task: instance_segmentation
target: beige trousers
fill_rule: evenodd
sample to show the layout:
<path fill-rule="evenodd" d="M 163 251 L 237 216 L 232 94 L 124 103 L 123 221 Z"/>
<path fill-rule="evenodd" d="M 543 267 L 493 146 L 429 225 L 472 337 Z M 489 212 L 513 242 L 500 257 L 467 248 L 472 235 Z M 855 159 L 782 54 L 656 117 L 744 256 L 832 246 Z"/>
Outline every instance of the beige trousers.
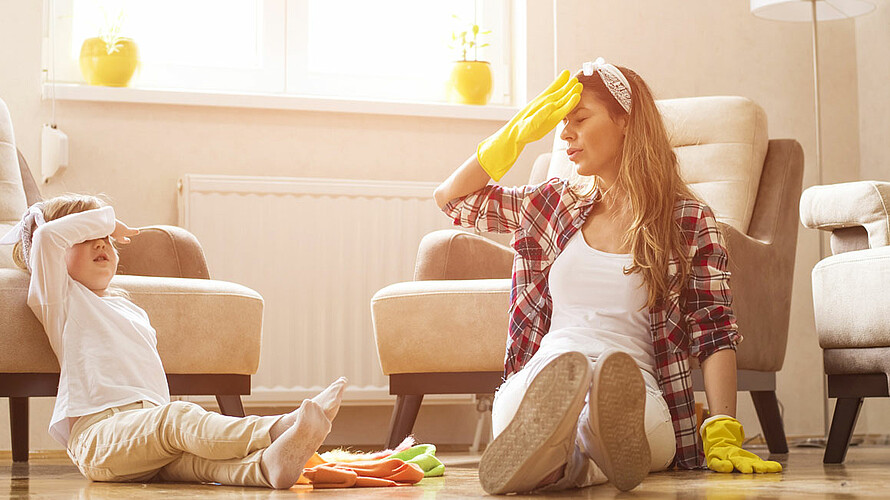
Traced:
<path fill-rule="evenodd" d="M 176 401 L 160 406 L 147 402 L 139 402 L 109 409 L 82 417 L 72 427 L 68 445 L 68 454 L 86 478 L 95 481 L 141 482 L 151 480 L 183 482 L 215 482 L 230 485 L 258 486 L 271 487 L 260 468 L 262 453 L 271 443 L 269 431 L 280 416 L 238 418 L 207 411 L 193 403 Z"/>

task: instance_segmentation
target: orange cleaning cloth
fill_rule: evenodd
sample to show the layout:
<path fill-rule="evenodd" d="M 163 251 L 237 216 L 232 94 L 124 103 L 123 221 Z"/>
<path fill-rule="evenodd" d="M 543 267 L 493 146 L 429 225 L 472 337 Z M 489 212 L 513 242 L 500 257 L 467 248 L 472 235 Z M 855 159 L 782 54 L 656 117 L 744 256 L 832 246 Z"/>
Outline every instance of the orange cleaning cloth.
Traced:
<path fill-rule="evenodd" d="M 314 488 L 380 487 L 416 484 L 424 478 L 424 471 L 418 466 L 399 459 L 380 459 L 373 460 L 341 463 L 337 462 L 327 463 L 304 469 L 303 475 Z"/>
<path fill-rule="evenodd" d="M 310 484 L 310 480 L 305 476 L 305 471 L 316 466 L 327 463 L 316 451 L 303 467 L 304 471 L 300 476 L 295 484 L 298 485 L 306 485 Z"/>

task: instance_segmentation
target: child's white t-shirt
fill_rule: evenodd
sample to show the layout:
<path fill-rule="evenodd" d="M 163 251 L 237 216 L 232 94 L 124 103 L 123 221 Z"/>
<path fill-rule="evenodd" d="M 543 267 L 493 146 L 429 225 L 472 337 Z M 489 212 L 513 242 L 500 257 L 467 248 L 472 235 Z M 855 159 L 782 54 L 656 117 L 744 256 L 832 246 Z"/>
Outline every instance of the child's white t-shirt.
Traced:
<path fill-rule="evenodd" d="M 66 250 L 76 244 L 110 235 L 115 230 L 115 216 L 112 206 L 76 213 L 46 223 L 35 230 L 30 255 L 32 271 L 27 303 L 43 326 L 61 367 L 58 391 L 49 431 L 56 440 L 66 446 L 70 432 L 69 418 L 91 414 L 113 407 L 144 400 L 160 405 L 170 402 L 169 391 L 163 366 L 157 350 L 156 334 L 145 311 L 123 297 L 112 296 L 100 297 L 68 275 L 65 257 Z"/>

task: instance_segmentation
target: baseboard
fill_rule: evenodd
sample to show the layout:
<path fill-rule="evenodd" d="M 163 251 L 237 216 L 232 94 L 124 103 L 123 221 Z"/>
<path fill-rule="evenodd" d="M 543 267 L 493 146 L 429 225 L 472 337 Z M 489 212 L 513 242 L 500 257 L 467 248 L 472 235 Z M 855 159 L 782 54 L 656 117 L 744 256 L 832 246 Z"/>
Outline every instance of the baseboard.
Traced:
<path fill-rule="evenodd" d="M 311 398 L 318 394 L 317 390 L 296 391 L 292 390 L 271 390 L 263 388 L 253 389 L 250 395 L 240 396 L 246 412 L 249 408 L 273 408 L 292 409 L 305 399 Z M 365 390 L 348 388 L 344 393 L 343 406 L 393 406 L 397 397 L 383 390 Z M 424 405 L 474 404 L 474 394 L 429 394 L 424 397 Z M 212 408 L 217 403 L 214 396 L 177 396 L 172 398 L 193 402 L 202 406 Z"/>
<path fill-rule="evenodd" d="M 853 441 L 861 445 L 880 446 L 890 445 L 890 435 L 865 435 L 853 435 Z M 39 450 L 29 452 L 29 460 L 42 460 L 64 459 L 69 458 L 65 450 Z M 451 444 L 437 445 L 438 453 L 466 453 L 471 445 L 469 443 L 465 445 Z M 380 446 L 366 445 L 364 446 L 349 446 L 350 451 L 363 452 L 374 452 L 380 450 Z M 812 435 L 787 436 L 789 443 L 823 437 Z M 0 450 L 0 461 L 12 461 L 12 455 L 10 450 Z M 755 438 L 746 444 L 746 446 L 767 446 L 763 438 Z M 319 448 L 319 452 L 324 452 L 341 447 L 325 445 Z M 791 446 L 792 450 L 797 449 Z"/>
<path fill-rule="evenodd" d="M 29 454 L 29 460 L 57 460 L 69 458 L 65 450 L 42 450 L 40 451 L 31 451 Z M 469 450 L 469 445 L 437 445 L 437 453 L 465 453 Z M 376 452 L 380 450 L 380 446 L 359 446 L 357 447 L 349 447 L 350 451 L 361 452 Z M 0 450 L 0 461 L 12 461 L 12 454 L 10 450 Z M 342 447 L 325 445 L 319 448 L 319 452 L 321 453 Z"/>
<path fill-rule="evenodd" d="M 53 459 L 68 458 L 67 452 L 64 450 L 41 450 L 33 451 L 33 450 L 29 452 L 29 460 L 34 459 Z M 12 454 L 11 450 L 0 450 L 0 460 L 5 461 L 12 461 Z"/>
<path fill-rule="evenodd" d="M 854 434 L 851 439 L 851 443 L 855 445 L 883 446 L 890 445 L 890 435 L 886 434 Z M 794 448 L 796 443 L 806 442 L 811 441 L 824 440 L 826 436 L 818 435 L 789 435 L 785 437 L 789 447 Z M 745 441 L 745 446 L 766 446 L 767 444 L 762 434 L 759 434 Z"/>

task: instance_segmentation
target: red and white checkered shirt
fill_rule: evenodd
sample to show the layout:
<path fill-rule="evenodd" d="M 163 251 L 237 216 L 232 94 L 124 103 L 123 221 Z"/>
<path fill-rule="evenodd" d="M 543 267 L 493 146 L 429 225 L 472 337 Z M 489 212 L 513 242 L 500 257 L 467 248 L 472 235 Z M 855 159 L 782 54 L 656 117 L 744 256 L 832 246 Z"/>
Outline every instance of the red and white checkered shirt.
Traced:
<path fill-rule="evenodd" d="M 654 346 L 657 378 L 672 417 L 677 446 L 675 465 L 684 468 L 700 468 L 705 466 L 701 443 L 696 428 L 693 390 L 689 361 L 691 355 L 703 360 L 718 350 L 735 347 L 741 340 L 732 310 L 726 251 L 712 210 L 701 202 L 693 200 L 681 200 L 676 203 L 675 218 L 687 243 L 688 253 L 685 257 L 691 261 L 690 275 L 684 288 L 678 282 L 676 256 L 669 262 L 670 292 L 649 310 L 650 329 Z M 548 283 L 550 266 L 585 220 L 593 207 L 600 199 L 599 192 L 588 198 L 578 197 L 565 179 L 552 179 L 544 183 L 511 188 L 493 185 L 449 202 L 442 210 L 454 220 L 453 224 L 488 232 L 513 233 L 512 246 L 517 253 L 514 259 L 509 314 L 509 335 L 505 359 L 505 378 L 518 371 L 533 357 L 550 326 L 552 303 Z"/>

